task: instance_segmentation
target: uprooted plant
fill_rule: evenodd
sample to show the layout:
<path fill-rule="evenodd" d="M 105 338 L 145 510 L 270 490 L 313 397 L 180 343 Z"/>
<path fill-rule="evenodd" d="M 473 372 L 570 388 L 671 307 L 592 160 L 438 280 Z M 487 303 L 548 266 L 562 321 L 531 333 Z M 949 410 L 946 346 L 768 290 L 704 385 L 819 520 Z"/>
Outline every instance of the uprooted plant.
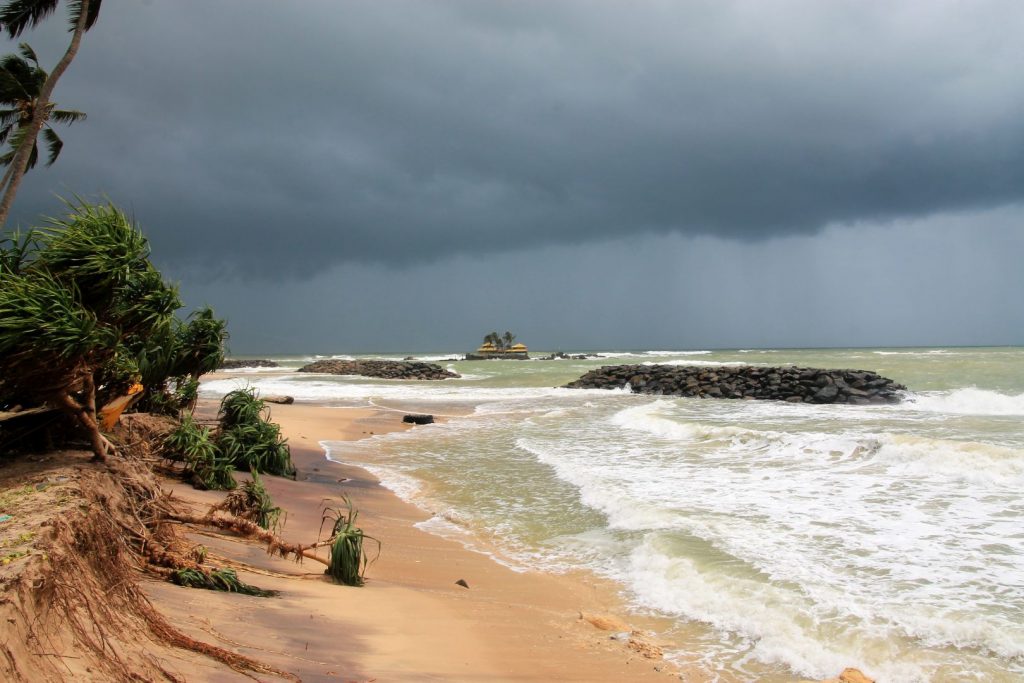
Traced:
<path fill-rule="evenodd" d="M 178 426 L 164 440 L 165 453 L 169 460 L 184 461 L 184 476 L 192 481 L 196 488 L 211 490 L 233 490 L 237 485 L 233 475 L 234 468 L 230 460 L 221 455 L 220 450 L 208 427 L 198 425 L 190 415 L 185 415 Z"/>
<path fill-rule="evenodd" d="M 238 489 L 232 492 L 219 504 L 214 506 L 213 510 L 223 510 L 236 517 L 254 522 L 260 527 L 267 530 L 275 531 L 283 511 L 280 507 L 275 506 L 260 477 L 258 471 L 252 470 L 252 480 L 246 482 Z"/>
<path fill-rule="evenodd" d="M 365 582 L 365 571 L 371 561 L 364 550 L 364 540 L 370 540 L 377 543 L 377 557 L 381 546 L 380 541 L 365 534 L 362 529 L 356 526 L 358 513 L 348 496 L 343 498 L 345 508 L 326 508 L 322 518 L 321 533 L 325 524 L 330 521 L 332 532 L 329 542 L 330 556 L 326 573 L 337 582 L 351 586 L 362 586 Z"/>
<path fill-rule="evenodd" d="M 192 568 L 185 568 L 172 571 L 170 575 L 171 581 L 180 586 L 237 593 L 259 597 L 272 597 L 278 593 L 275 591 L 262 589 L 242 582 L 233 569 L 215 569 L 208 571 Z"/>

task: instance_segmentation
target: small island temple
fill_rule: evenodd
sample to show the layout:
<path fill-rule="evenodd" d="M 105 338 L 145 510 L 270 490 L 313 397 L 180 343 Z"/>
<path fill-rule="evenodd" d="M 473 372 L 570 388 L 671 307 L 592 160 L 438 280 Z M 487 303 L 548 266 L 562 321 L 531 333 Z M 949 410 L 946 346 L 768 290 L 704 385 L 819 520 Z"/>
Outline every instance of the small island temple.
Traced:
<path fill-rule="evenodd" d="M 492 338 L 492 335 L 488 335 L 483 344 L 474 352 L 466 353 L 465 360 L 484 360 L 495 359 L 518 360 L 529 360 L 528 347 L 520 342 L 513 345 L 509 345 L 505 343 L 499 338 L 496 343 Z"/>

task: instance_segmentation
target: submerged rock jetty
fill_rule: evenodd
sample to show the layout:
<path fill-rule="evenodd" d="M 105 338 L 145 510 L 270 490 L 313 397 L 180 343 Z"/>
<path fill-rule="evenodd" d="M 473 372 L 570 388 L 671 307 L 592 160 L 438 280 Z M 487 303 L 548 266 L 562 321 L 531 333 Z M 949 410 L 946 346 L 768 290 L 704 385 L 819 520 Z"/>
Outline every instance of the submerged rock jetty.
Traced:
<path fill-rule="evenodd" d="M 256 359 L 230 359 L 222 362 L 218 369 L 222 370 L 229 369 L 254 368 L 260 367 L 265 368 L 275 368 L 280 366 L 275 362 L 270 360 Z"/>
<path fill-rule="evenodd" d="M 459 374 L 447 370 L 436 364 L 413 361 L 361 360 L 342 360 L 324 359 L 299 368 L 298 372 L 323 373 L 342 375 L 357 375 L 376 378 L 410 380 L 440 380 L 452 378 L 460 378 Z"/>
<path fill-rule="evenodd" d="M 689 397 L 775 400 L 790 402 L 824 404 L 831 403 L 864 404 L 895 403 L 901 400 L 899 393 L 907 388 L 872 371 L 854 370 L 840 370 L 793 367 L 723 366 L 632 365 L 603 366 L 591 371 L 565 386 L 571 388 L 619 389 L 628 385 L 633 393 Z"/>

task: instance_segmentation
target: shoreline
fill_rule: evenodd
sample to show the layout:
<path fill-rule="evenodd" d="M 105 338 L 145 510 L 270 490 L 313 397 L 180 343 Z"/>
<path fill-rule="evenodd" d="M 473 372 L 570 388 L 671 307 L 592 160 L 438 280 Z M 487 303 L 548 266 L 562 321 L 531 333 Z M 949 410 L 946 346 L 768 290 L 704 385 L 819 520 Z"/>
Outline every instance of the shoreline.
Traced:
<path fill-rule="evenodd" d="M 324 580 L 316 563 L 300 565 L 269 557 L 253 545 L 197 533 L 190 534 L 224 564 L 239 563 L 240 579 L 283 593 L 269 600 L 197 591 L 182 596 L 180 587 L 147 585 L 150 598 L 180 627 L 201 637 L 213 633 L 243 652 L 298 675 L 304 680 L 620 680 L 707 680 L 694 666 L 683 669 L 661 658 L 661 649 L 650 632 L 663 624 L 629 614 L 613 583 L 582 572 L 566 575 L 514 571 L 483 552 L 417 527 L 431 514 L 402 499 L 364 468 L 329 460 L 321 441 L 355 440 L 412 427 L 401 422 L 401 412 L 380 408 L 348 408 L 303 403 L 271 406 L 271 417 L 289 440 L 298 474 L 296 482 L 271 476 L 262 478 L 276 504 L 288 512 L 281 537 L 308 544 L 319 527 L 324 503 L 338 505 L 347 494 L 359 511 L 359 526 L 383 543 L 380 555 L 367 571 L 367 585 L 361 588 L 339 587 Z M 222 496 L 177 485 L 174 494 L 199 506 L 208 505 Z M 203 398 L 196 415 L 203 417 L 216 411 L 216 402 Z M 193 661 L 195 678 L 214 675 Z M 255 648 L 244 643 L 272 642 L 276 646 Z M 368 540 L 367 547 L 372 558 L 376 547 Z M 230 675 L 205 680 L 234 680 Z"/>

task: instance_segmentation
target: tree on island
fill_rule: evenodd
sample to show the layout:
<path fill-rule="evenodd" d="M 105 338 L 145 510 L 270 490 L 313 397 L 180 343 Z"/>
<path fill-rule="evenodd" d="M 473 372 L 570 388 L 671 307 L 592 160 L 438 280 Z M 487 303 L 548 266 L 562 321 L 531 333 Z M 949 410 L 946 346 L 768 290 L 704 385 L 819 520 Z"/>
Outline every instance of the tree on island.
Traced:
<path fill-rule="evenodd" d="M 12 151 L 9 170 L 0 186 L 3 192 L 0 202 L 0 229 L 6 224 L 14 199 L 24 175 L 30 166 L 30 160 L 36 148 L 36 141 L 52 111 L 50 100 L 57 83 L 77 54 L 84 33 L 92 27 L 98 18 L 102 0 L 67 0 L 72 36 L 66 52 L 39 86 L 32 115 L 21 127 L 20 140 Z M 36 26 L 56 11 L 60 0 L 10 0 L 0 6 L 0 28 L 13 39 L 21 35 L 25 30 Z"/>
<path fill-rule="evenodd" d="M 13 171 L 12 161 L 17 150 L 25 139 L 30 124 L 39 105 L 39 91 L 49 75 L 40 67 L 36 54 L 27 43 L 20 43 L 19 54 L 10 54 L 0 59 L 0 104 L 10 108 L 0 110 L 0 144 L 10 141 L 10 150 L 0 157 L 0 164 L 9 167 L 0 186 L 6 185 Z M 64 143 L 50 125 L 50 120 L 69 125 L 86 118 L 86 114 L 81 111 L 56 109 L 56 104 L 51 102 L 44 113 L 42 135 L 48 151 L 47 166 L 52 165 L 58 157 Z M 35 167 L 38 159 L 38 141 L 31 146 L 26 171 Z"/>
<path fill-rule="evenodd" d="M 506 351 L 512 348 L 516 336 L 509 331 L 506 331 L 503 335 L 499 335 L 496 331 L 492 331 L 484 337 L 484 344 L 490 344 L 498 351 Z"/>

